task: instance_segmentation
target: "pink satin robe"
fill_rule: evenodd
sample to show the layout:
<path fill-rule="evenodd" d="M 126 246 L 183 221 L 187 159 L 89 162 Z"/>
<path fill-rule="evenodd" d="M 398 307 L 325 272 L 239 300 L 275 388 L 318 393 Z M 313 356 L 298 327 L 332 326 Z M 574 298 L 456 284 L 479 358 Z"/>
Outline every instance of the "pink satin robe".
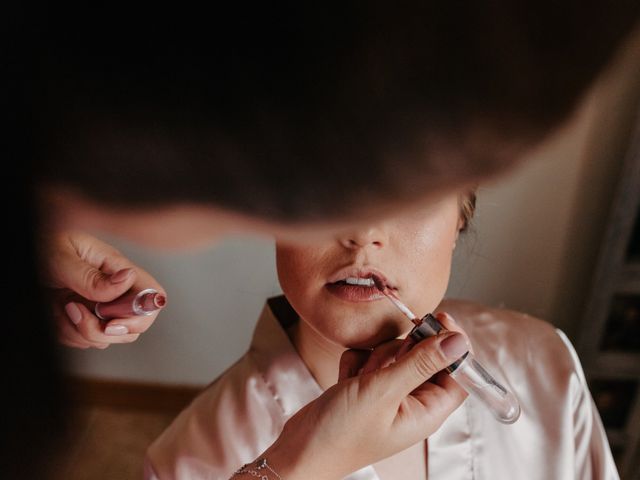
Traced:
<path fill-rule="evenodd" d="M 477 357 L 498 379 L 517 394 L 523 410 L 520 419 L 514 425 L 502 425 L 495 420 L 482 404 L 469 397 L 428 440 L 428 478 L 454 480 L 524 480 L 619 479 L 602 424 L 586 385 L 581 366 L 573 348 L 564 334 L 545 322 L 513 311 L 493 309 L 469 302 L 445 301 L 440 309 L 450 312 L 469 334 Z M 260 316 L 248 352 L 202 392 L 148 449 L 144 475 L 148 479 L 228 479 L 239 466 L 256 458 L 276 439 L 287 419 L 303 406 L 321 394 L 321 390 L 290 342 L 281 324 L 289 324 L 281 317 L 292 316 L 282 309 L 283 297 L 270 300 Z M 382 480 L 372 465 L 349 475 L 348 480 Z M 278 319 L 271 310 L 278 310 Z"/>

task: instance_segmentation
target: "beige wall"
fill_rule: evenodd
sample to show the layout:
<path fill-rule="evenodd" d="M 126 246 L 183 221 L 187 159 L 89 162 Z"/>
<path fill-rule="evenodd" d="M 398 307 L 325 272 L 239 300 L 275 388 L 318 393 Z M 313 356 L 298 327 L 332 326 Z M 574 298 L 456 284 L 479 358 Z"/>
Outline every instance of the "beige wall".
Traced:
<path fill-rule="evenodd" d="M 568 126 L 533 154 L 530 162 L 480 189 L 475 228 L 458 247 L 449 294 L 521 310 L 552 321 L 571 334 L 579 330 L 579 322 L 611 196 L 629 132 L 638 104 L 640 89 L 640 34 L 590 94 Z M 265 298 L 279 291 L 274 269 L 273 247 L 269 242 L 249 239 L 226 242 L 214 250 L 178 255 L 158 254 L 113 240 L 130 257 L 150 270 L 166 287 L 170 295 L 169 305 L 151 330 L 133 345 L 115 346 L 105 351 L 75 351 L 70 356 L 70 370 L 85 375 L 136 380 L 201 385 L 210 381 L 245 350 L 257 315 Z"/>
<path fill-rule="evenodd" d="M 495 182 L 481 188 L 475 235 L 471 234 L 457 256 L 450 292 L 452 296 L 480 299 L 485 302 L 525 311 L 551 321 L 573 336 L 578 334 L 585 299 L 589 292 L 591 276 L 608 213 L 612 192 L 615 187 L 631 130 L 640 109 L 640 35 L 636 35 L 588 96 L 568 125 L 532 155 L 529 162 Z"/>
<path fill-rule="evenodd" d="M 475 220 L 475 230 L 466 238 L 457 255 L 449 295 L 477 299 L 493 305 L 502 305 L 550 320 L 572 335 L 577 334 L 584 301 L 589 292 L 591 276 L 608 213 L 611 197 L 633 124 L 640 109 L 640 36 L 637 36 L 588 96 L 571 121 L 559 132 L 536 151 L 524 165 L 479 190 L 479 206 Z"/>

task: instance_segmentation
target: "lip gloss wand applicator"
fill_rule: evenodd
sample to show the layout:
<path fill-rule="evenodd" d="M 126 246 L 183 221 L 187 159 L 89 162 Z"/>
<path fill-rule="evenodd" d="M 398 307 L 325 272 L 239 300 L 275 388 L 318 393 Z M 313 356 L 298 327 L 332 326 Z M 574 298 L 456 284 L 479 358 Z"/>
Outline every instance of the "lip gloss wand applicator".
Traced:
<path fill-rule="evenodd" d="M 470 394 L 479 399 L 492 413 L 497 420 L 505 424 L 511 424 L 517 421 L 521 412 L 519 403 L 515 396 L 491 376 L 487 371 L 474 357 L 472 353 L 468 352 L 445 369 L 451 377 Z M 399 310 L 416 325 L 408 335 L 417 342 L 429 337 L 434 336 L 445 330 L 442 324 L 430 312 L 420 320 L 386 285 L 379 277 L 374 276 L 373 280 L 377 289 L 387 297 Z"/>

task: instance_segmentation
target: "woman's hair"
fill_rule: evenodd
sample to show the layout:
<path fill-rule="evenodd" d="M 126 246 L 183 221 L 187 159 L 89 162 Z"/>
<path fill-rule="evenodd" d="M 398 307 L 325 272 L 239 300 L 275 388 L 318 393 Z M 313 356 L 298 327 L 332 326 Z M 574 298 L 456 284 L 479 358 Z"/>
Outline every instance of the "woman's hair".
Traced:
<path fill-rule="evenodd" d="M 475 189 L 468 191 L 460 197 L 459 204 L 460 202 L 460 212 L 462 220 L 462 225 L 460 229 L 460 233 L 466 231 L 469 227 L 471 220 L 475 214 L 476 206 L 477 195 Z"/>
<path fill-rule="evenodd" d="M 248 6 L 241 2 L 225 2 L 199 21 L 171 5 L 164 19 L 158 5 L 138 19 L 130 2 L 122 12 L 116 5 L 102 12 L 65 11 L 61 5 L 48 13 L 34 57 L 31 105 L 37 128 L 34 140 L 41 162 L 37 170 L 40 182 L 68 185 L 99 201 L 131 207 L 150 207 L 176 203 L 211 204 L 257 216 L 289 222 L 342 217 L 368 200 L 413 199 L 417 190 L 482 177 L 514 161 L 518 153 L 562 122 L 637 21 L 640 1 L 499 0 L 470 2 L 373 0 L 366 2 L 343 1 L 333 5 L 310 2 L 264 2 Z"/>

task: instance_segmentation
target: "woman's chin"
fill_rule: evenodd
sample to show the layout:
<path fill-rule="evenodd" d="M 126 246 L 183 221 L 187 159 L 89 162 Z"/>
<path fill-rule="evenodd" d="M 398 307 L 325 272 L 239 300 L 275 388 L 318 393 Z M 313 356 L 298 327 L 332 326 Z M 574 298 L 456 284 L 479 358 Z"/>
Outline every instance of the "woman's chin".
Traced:
<path fill-rule="evenodd" d="M 399 326 L 396 322 L 391 321 L 384 324 L 374 332 L 366 332 L 362 331 L 358 332 L 353 332 L 341 342 L 346 348 L 357 349 L 371 349 L 389 341 L 405 336 L 407 332 Z"/>

